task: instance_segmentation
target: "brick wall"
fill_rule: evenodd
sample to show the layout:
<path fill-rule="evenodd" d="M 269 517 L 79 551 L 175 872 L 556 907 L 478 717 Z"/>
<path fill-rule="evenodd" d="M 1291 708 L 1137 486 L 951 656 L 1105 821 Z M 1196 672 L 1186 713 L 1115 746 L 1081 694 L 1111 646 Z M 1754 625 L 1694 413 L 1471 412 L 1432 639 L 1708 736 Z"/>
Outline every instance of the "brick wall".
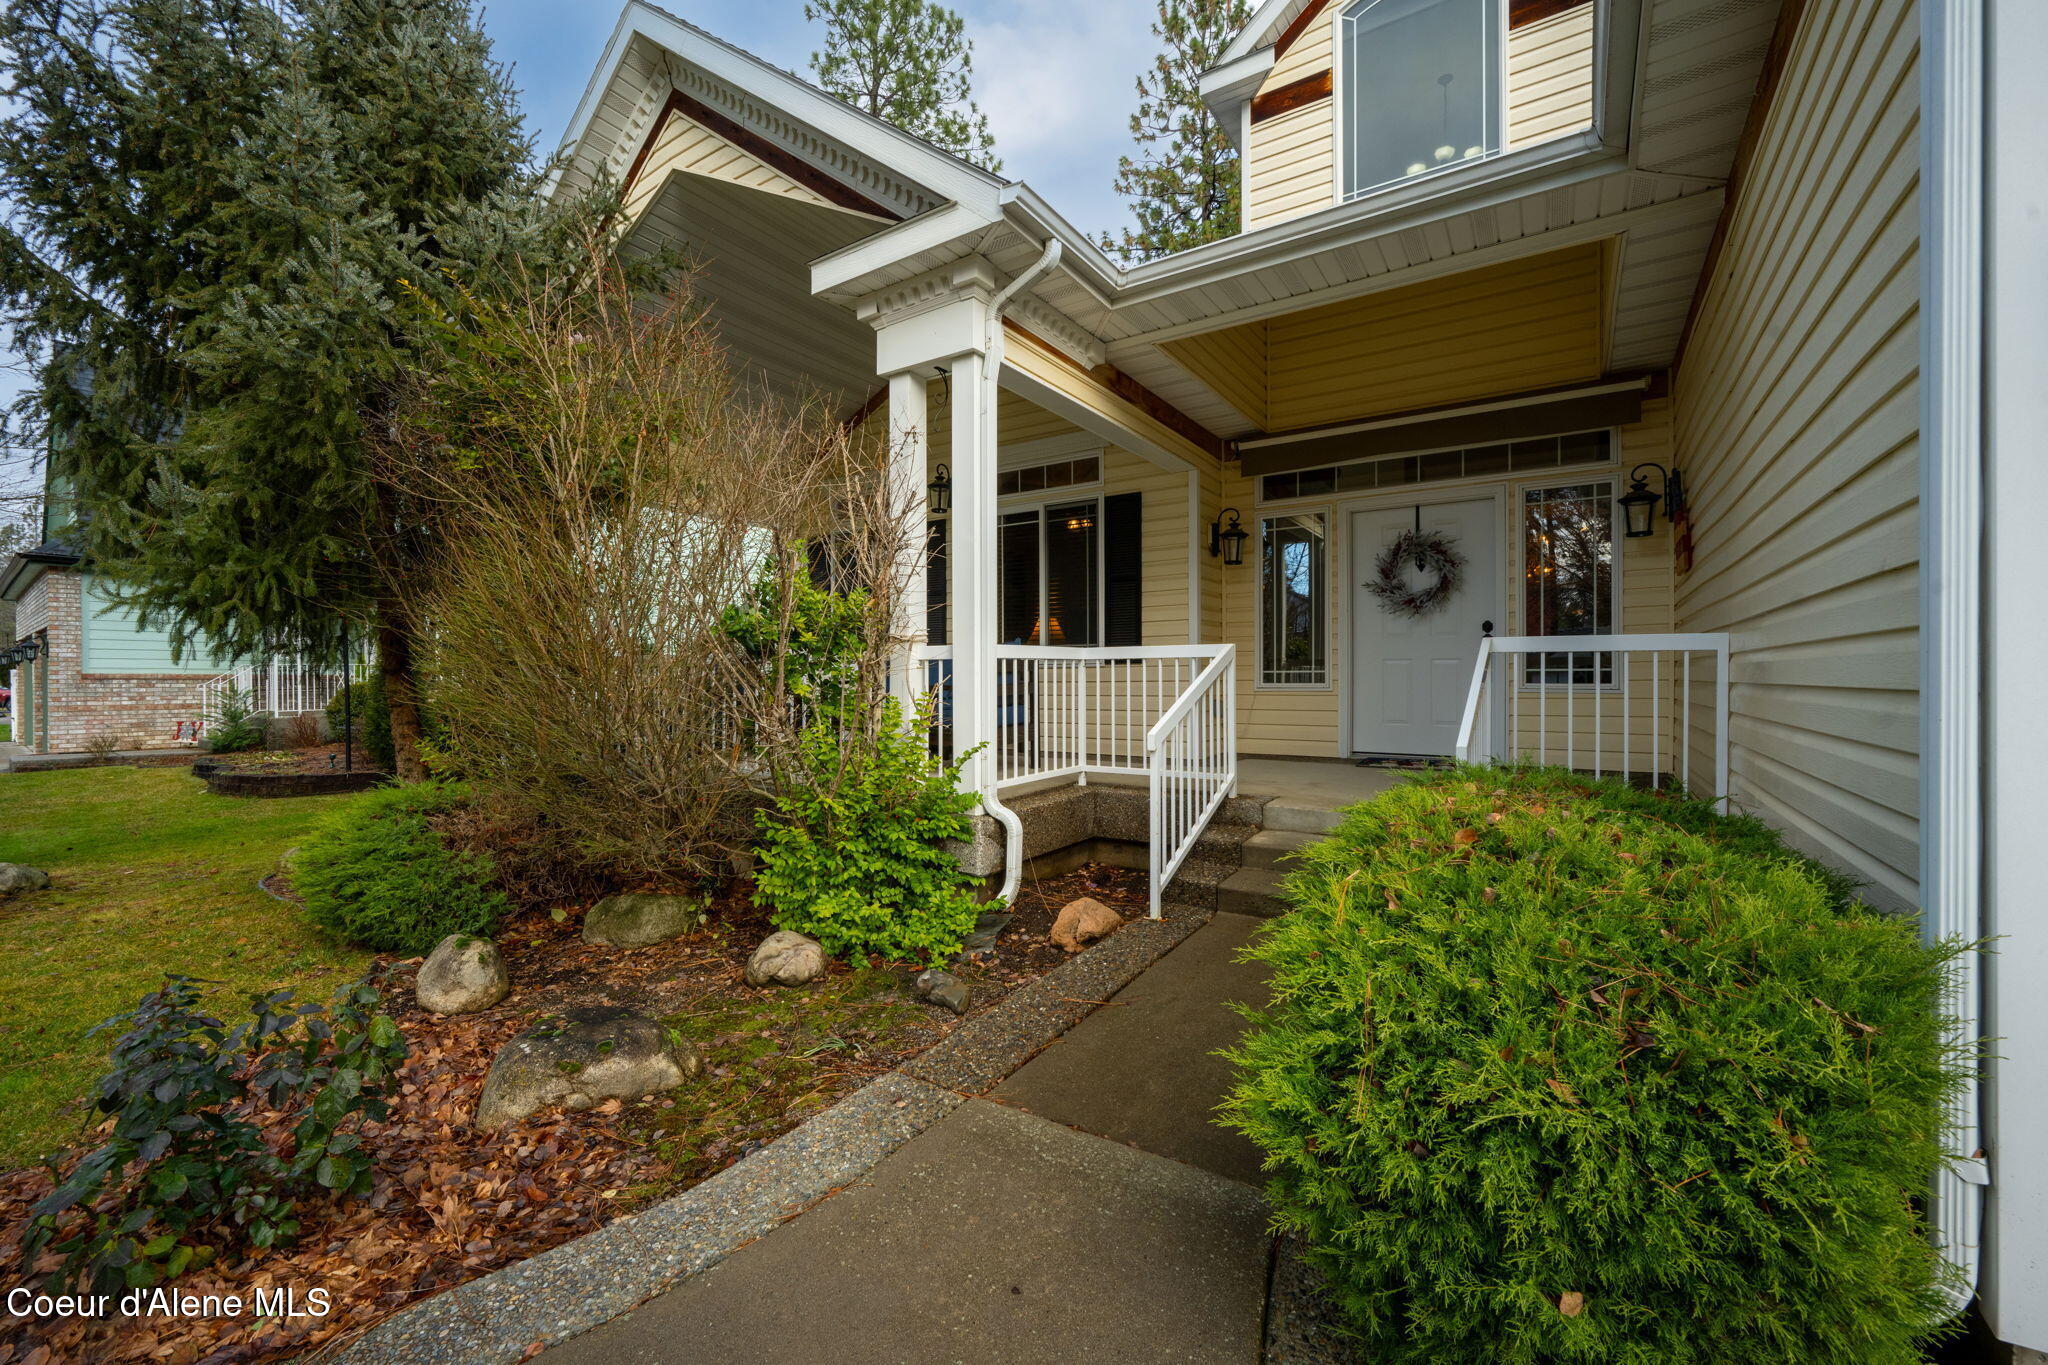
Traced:
<path fill-rule="evenodd" d="M 182 674 L 110 674 L 82 672 L 82 576 L 70 570 L 49 570 L 23 595 L 17 629 L 24 636 L 38 629 L 48 630 L 47 687 L 39 703 L 47 706 L 47 742 L 36 745 L 40 752 L 66 753 L 83 751 L 94 737 L 112 735 L 121 749 L 197 747 L 171 739 L 177 722 L 200 718 L 205 676 Z"/>

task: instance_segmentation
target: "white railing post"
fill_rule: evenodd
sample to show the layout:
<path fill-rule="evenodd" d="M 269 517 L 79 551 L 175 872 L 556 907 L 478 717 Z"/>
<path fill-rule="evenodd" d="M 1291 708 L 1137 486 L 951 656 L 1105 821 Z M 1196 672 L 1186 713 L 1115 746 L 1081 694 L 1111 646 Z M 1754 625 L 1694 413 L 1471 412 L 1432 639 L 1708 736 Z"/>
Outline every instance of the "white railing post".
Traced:
<path fill-rule="evenodd" d="M 1667 697 L 1661 667 L 1663 654 L 1673 654 L 1678 669 L 1668 702 L 1676 712 L 1671 760 L 1676 781 L 1690 790 L 1693 655 L 1712 654 L 1717 669 L 1712 707 L 1714 780 L 1711 798 L 1724 813 L 1730 809 L 1729 747 L 1730 638 L 1726 633 L 1648 634 L 1566 637 L 1491 637 L 1481 642 L 1454 751 L 1462 762 L 1494 755 L 1490 736 L 1479 735 L 1483 713 L 1507 705 L 1516 737 L 1508 747 L 1522 757 L 1521 714 L 1516 695 L 1525 688 L 1536 692 L 1535 736 L 1529 747 L 1539 763 L 1548 761 L 1551 725 L 1547 702 L 1553 664 L 1563 661 L 1565 712 L 1562 724 L 1566 766 L 1577 768 L 1576 738 L 1580 693 L 1576 676 L 1578 657 L 1590 659 L 1590 686 L 1586 691 L 1593 741 L 1592 770 L 1596 778 L 1610 770 L 1603 736 L 1613 707 L 1622 728 L 1621 775 L 1633 776 L 1633 657 L 1649 657 L 1650 782 L 1662 784 Z M 1601 656 L 1612 657 L 1611 684 L 1602 683 Z M 1526 659 L 1536 659 L 1533 681 L 1525 683 Z"/>

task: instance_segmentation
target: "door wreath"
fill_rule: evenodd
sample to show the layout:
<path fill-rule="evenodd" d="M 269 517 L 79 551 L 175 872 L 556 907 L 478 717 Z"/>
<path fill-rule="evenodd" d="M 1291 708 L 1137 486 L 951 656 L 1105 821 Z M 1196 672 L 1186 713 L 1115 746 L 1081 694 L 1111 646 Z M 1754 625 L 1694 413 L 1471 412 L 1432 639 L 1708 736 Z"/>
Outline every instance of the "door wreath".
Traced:
<path fill-rule="evenodd" d="M 1448 536 L 1432 531 L 1414 530 L 1402 533 L 1378 556 L 1374 568 L 1375 578 L 1364 585 L 1390 613 L 1415 617 L 1423 616 L 1443 606 L 1459 589 L 1466 560 Z M 1409 585 L 1404 568 L 1410 564 L 1432 579 L 1418 587 Z"/>

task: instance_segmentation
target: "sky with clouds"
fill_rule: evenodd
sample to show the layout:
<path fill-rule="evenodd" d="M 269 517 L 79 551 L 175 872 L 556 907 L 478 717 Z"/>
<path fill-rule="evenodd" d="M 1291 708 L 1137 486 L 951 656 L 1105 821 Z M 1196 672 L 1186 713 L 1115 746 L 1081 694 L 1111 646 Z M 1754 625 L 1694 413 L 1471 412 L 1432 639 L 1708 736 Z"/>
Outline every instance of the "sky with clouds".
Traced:
<path fill-rule="evenodd" d="M 973 48 L 975 94 L 990 120 L 1006 176 L 1027 181 L 1078 227 L 1093 232 L 1123 225 L 1128 214 L 1112 186 L 1118 158 L 1129 149 L 1128 118 L 1135 104 L 1134 80 L 1155 56 L 1155 0 L 954 0 Z M 479 9 L 501 60 L 511 64 L 529 124 L 543 153 L 554 151 L 620 13 L 609 0 L 490 0 Z M 802 0 L 668 0 L 671 12 L 786 69 L 807 76 L 810 54 L 819 46 L 816 26 L 805 21 Z M 0 370 L 0 403 L 10 402 L 21 381 L 10 371 Z M 14 452 L 14 477 L 22 477 L 22 459 Z"/>

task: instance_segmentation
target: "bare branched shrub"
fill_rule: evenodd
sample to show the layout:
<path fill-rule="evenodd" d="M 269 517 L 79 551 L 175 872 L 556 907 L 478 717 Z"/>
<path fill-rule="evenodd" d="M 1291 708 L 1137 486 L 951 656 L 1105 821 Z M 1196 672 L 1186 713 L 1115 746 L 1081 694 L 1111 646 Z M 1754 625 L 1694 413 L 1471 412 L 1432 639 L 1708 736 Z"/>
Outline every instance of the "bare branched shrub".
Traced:
<path fill-rule="evenodd" d="M 766 652 L 744 650 L 723 627 L 726 609 L 756 598 L 764 566 L 790 565 L 805 541 L 839 544 L 849 573 L 894 560 L 870 544 L 879 532 L 858 528 L 882 481 L 875 453 L 857 454 L 822 408 L 794 411 L 744 390 L 709 324 L 684 290 L 653 300 L 599 261 L 574 278 L 535 278 L 510 302 L 477 301 L 447 323 L 443 354 L 406 384 L 381 453 L 393 484 L 435 505 L 444 540 L 416 595 L 430 708 L 445 731 L 445 764 L 522 808 L 566 860 L 631 884 L 707 875 L 752 838 L 750 811 L 772 788 L 800 708 L 778 639 Z M 876 606 L 857 652 L 864 661 L 887 655 L 888 609 Z M 880 678 L 879 664 L 861 663 L 855 674 Z"/>

